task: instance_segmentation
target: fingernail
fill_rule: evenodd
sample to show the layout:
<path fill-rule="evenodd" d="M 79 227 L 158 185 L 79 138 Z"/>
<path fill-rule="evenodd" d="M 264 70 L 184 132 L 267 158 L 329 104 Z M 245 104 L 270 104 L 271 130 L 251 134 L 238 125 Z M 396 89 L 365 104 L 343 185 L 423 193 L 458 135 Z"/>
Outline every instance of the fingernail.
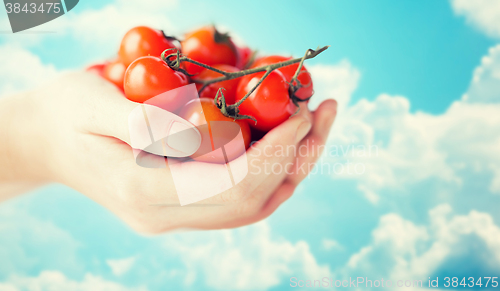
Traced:
<path fill-rule="evenodd" d="M 311 128 L 312 124 L 308 121 L 304 121 L 299 125 L 297 129 L 296 134 L 295 142 L 297 143 L 301 141 L 309 132 Z"/>
<path fill-rule="evenodd" d="M 195 153 L 198 149 L 201 143 L 201 136 L 199 132 L 194 128 L 182 123 L 178 122 L 173 122 L 169 131 L 168 136 L 166 142 L 168 146 L 187 155 L 191 155 Z"/>

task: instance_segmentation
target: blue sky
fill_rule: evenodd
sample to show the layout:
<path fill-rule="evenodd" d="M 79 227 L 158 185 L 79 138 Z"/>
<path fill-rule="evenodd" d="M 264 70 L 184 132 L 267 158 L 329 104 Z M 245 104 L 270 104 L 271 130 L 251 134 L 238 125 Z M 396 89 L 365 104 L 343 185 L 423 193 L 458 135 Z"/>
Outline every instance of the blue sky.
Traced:
<path fill-rule="evenodd" d="M 333 46 L 321 59 L 310 61 L 332 64 L 346 58 L 363 74 L 363 81 L 354 94 L 353 101 L 363 98 L 372 98 L 381 92 L 404 95 L 412 99 L 412 110 L 424 110 L 431 113 L 442 113 L 452 101 L 466 90 L 473 70 L 481 57 L 496 42 L 465 23 L 463 18 L 456 17 L 448 2 L 427 0 L 417 2 L 405 1 L 383 1 L 373 2 L 361 0 L 348 1 L 318 1 L 305 5 L 300 1 L 291 1 L 287 4 L 279 1 L 261 1 L 249 2 L 217 1 L 213 2 L 195 1 L 178 2 L 174 11 L 183 11 L 171 14 L 168 18 L 176 33 L 207 23 L 217 23 L 225 26 L 242 37 L 246 43 L 266 52 L 280 52 L 301 55 L 307 47 L 327 44 Z M 61 37 L 61 28 L 54 25 L 55 34 L 42 43 L 41 48 L 57 44 L 67 50 L 37 49 L 37 53 L 44 59 L 60 68 L 72 68 L 80 66 L 95 55 L 104 58 L 112 55 L 116 49 L 113 45 L 94 47 L 88 43 L 82 60 L 72 55 L 82 45 L 76 42 L 71 45 L 66 37 Z M 113 1 L 81 1 L 74 13 L 93 8 L 102 8 Z M 155 7 L 144 4 L 144 9 Z"/>
<path fill-rule="evenodd" d="M 302 1 L 148 1 L 83 1 L 67 15 L 43 26 L 54 34 L 0 34 L 0 96 L 35 86 L 65 70 L 79 69 L 90 63 L 115 55 L 121 35 L 131 26 L 141 24 L 152 25 L 178 34 L 205 23 L 217 23 L 260 52 L 302 55 L 306 48 L 329 44 L 332 48 L 307 64 L 313 75 L 316 93 L 312 105 L 332 96 L 339 101 L 339 115 L 328 142 L 329 147 L 342 147 L 348 154 L 324 156 L 322 162 L 329 165 L 353 163 L 363 165 L 363 174 L 317 172 L 304 181 L 291 199 L 263 223 L 234 230 L 166 234 L 158 237 L 144 237 L 136 234 L 105 209 L 82 195 L 61 185 L 49 186 L 0 205 L 0 290 L 30 290 L 30 284 L 47 291 L 51 286 L 59 290 L 191 290 L 289 290 L 290 276 L 306 279 L 358 277 L 402 279 L 422 279 L 439 276 L 494 276 L 500 274 L 500 138 L 500 45 L 500 6 L 493 0 L 455 1 L 319 1 L 306 4 Z M 376 153 L 360 157 L 359 145 L 378 147 Z M 0 30 L 9 30 L 6 15 L 0 14 Z"/>

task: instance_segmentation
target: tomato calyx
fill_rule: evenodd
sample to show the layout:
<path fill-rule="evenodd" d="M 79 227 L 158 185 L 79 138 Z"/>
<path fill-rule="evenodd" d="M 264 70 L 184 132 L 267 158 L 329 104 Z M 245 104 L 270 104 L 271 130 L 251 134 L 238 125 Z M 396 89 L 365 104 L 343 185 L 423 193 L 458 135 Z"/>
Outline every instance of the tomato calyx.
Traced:
<path fill-rule="evenodd" d="M 250 119 L 254 121 L 256 125 L 257 124 L 257 120 L 253 116 L 247 115 L 243 115 L 239 114 L 239 105 L 235 104 L 229 105 L 226 102 L 224 95 L 222 91 L 226 89 L 222 88 L 219 88 L 215 97 L 214 98 L 214 103 L 224 116 L 237 120 L 246 119 Z"/>
<path fill-rule="evenodd" d="M 213 25 L 214 35 L 213 37 L 215 42 L 219 44 L 227 44 L 232 46 L 233 45 L 231 41 L 231 39 L 228 33 L 223 33 L 219 32 Z"/>
<path fill-rule="evenodd" d="M 289 83 L 289 92 L 290 98 L 293 103 L 297 108 L 295 112 L 292 116 L 297 115 L 300 111 L 300 107 L 298 103 L 303 102 L 307 102 L 312 96 L 312 95 L 307 98 L 299 98 L 296 94 L 297 91 L 301 88 L 311 86 L 311 83 L 305 85 L 301 83 L 298 79 L 299 75 L 304 72 L 302 72 L 303 63 L 309 54 L 313 54 L 321 50 L 318 46 L 317 51 L 310 49 L 308 49 L 303 57 L 302 57 L 298 67 Z"/>
<path fill-rule="evenodd" d="M 163 31 L 165 30 L 160 30 L 160 31 L 165 39 L 169 40 L 170 41 L 175 41 L 179 43 L 182 41 L 177 38 L 173 36 L 168 35 Z"/>
<path fill-rule="evenodd" d="M 303 88 L 311 86 L 311 83 L 304 85 L 297 79 L 298 80 L 292 80 L 292 81 L 288 83 L 290 87 L 289 88 L 289 92 L 291 100 L 298 103 L 302 102 L 306 102 L 310 100 L 312 98 L 312 94 L 310 97 L 304 98 L 299 98 L 295 93 L 301 88 Z"/>
<path fill-rule="evenodd" d="M 290 99 L 295 106 L 296 106 L 296 110 L 291 116 L 297 115 L 300 111 L 300 108 L 299 103 L 308 101 L 312 96 L 308 98 L 304 99 L 298 98 L 295 94 L 296 90 L 292 89 L 292 88 L 290 85 L 289 92 Z"/>
<path fill-rule="evenodd" d="M 237 55 L 238 55 L 238 51 L 230 36 L 228 32 L 223 33 L 217 30 L 218 29 L 214 26 L 212 26 L 212 27 L 214 31 L 213 38 L 215 43 L 220 44 L 224 44 L 228 45 L 233 52 Z"/>

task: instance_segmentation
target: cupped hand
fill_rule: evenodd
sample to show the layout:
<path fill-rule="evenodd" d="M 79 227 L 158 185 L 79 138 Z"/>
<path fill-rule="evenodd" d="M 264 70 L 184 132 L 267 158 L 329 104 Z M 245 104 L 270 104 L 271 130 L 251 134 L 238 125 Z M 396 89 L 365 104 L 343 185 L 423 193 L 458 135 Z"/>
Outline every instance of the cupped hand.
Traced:
<path fill-rule="evenodd" d="M 236 227 L 256 222 L 267 217 L 292 195 L 296 187 L 308 174 L 319 155 L 336 115 L 336 102 L 332 100 L 324 101 L 313 114 L 303 104 L 299 113 L 272 130 L 247 150 L 245 160 L 248 166 L 248 174 L 232 188 L 214 196 L 192 204 L 180 206 L 171 169 L 168 165 L 162 168 L 144 168 L 137 164 L 130 145 L 129 124 L 129 115 L 139 104 L 127 100 L 117 88 L 94 74 L 83 72 L 74 72 L 66 75 L 38 90 L 32 92 L 12 103 L 23 108 L 18 110 L 22 116 L 13 118 L 22 134 L 17 134 L 13 141 L 19 151 L 19 172 L 36 181 L 59 182 L 75 189 L 113 212 L 140 233 L 158 233 L 179 228 L 215 229 Z M 182 167 L 195 167 L 200 175 L 213 173 L 225 165 L 204 163 L 192 161 Z M 185 177 L 195 183 L 201 181 L 195 177 Z"/>

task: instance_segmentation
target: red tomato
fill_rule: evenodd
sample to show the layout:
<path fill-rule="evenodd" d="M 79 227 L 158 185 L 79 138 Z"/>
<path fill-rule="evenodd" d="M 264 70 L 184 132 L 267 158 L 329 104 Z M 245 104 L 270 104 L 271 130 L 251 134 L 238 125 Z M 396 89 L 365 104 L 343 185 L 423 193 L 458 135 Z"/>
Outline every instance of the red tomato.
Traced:
<path fill-rule="evenodd" d="M 193 100 L 187 103 L 179 115 L 194 124 L 200 132 L 202 137 L 202 142 L 200 147 L 196 153 L 191 156 L 193 159 L 204 162 L 217 163 L 226 163 L 242 155 L 249 146 L 251 139 L 251 134 L 249 124 L 244 120 L 235 120 L 223 115 L 214 103 L 213 98 L 201 98 L 198 100 Z M 224 151 L 227 158 L 226 160 L 223 151 Z M 241 132 L 241 137 L 238 133 Z"/>
<path fill-rule="evenodd" d="M 237 46 L 238 54 L 238 59 L 236 67 L 240 69 L 244 69 L 248 64 L 253 53 L 251 49 L 247 47 L 241 47 Z"/>
<path fill-rule="evenodd" d="M 299 82 L 304 86 L 295 93 L 298 98 L 305 100 L 313 95 L 313 84 L 312 79 L 310 74 L 304 66 L 302 66 L 301 71 L 298 77 Z M 261 67 L 291 59 L 291 57 L 286 57 L 274 55 L 272 56 L 263 57 L 258 59 L 252 64 L 251 68 Z M 296 71 L 298 67 L 298 63 L 277 69 L 282 72 L 288 82 L 290 82 Z"/>
<path fill-rule="evenodd" d="M 281 71 L 276 70 L 271 72 L 261 84 L 240 106 L 240 114 L 253 116 L 257 121 L 257 125 L 253 121 L 249 121 L 250 126 L 259 130 L 266 132 L 280 124 L 291 116 L 296 110 L 296 107 L 291 100 L 289 96 L 289 86 Z M 242 77 L 237 90 L 237 100 L 241 100 L 258 82 L 265 72 L 261 72 Z"/>
<path fill-rule="evenodd" d="M 125 95 L 129 100 L 142 103 L 155 96 L 168 91 L 188 84 L 188 79 L 183 73 L 173 70 L 161 59 L 157 57 L 148 56 L 146 57 L 142 57 L 134 61 L 128 68 L 125 73 L 124 84 Z M 164 109 L 169 111 L 173 111 L 179 108 L 182 104 L 183 99 L 178 99 L 170 101 Z"/>
<path fill-rule="evenodd" d="M 103 73 L 103 77 L 107 80 L 114 84 L 123 91 L 124 85 L 124 77 L 126 69 L 126 66 L 119 60 L 115 60 L 104 67 Z"/>
<path fill-rule="evenodd" d="M 205 64 L 211 66 L 218 64 L 225 64 L 235 66 L 237 61 L 237 50 L 231 39 L 227 35 L 219 33 L 214 27 L 203 27 L 187 35 L 181 44 L 183 56 L 184 55 L 194 60 Z M 203 69 L 203 67 L 187 62 L 183 62 L 184 67 L 189 74 L 199 74 Z"/>
<path fill-rule="evenodd" d="M 237 87 L 239 83 L 239 78 L 233 79 L 215 83 L 209 85 L 199 94 L 202 96 L 214 98 L 216 95 L 219 88 L 224 88 L 223 93 L 225 97 L 227 104 L 232 104 L 235 102 L 236 94 Z M 222 77 L 223 75 L 208 69 L 204 69 L 201 73 L 194 77 L 193 76 L 193 80 L 207 81 L 215 78 Z M 212 67 L 222 70 L 226 72 L 237 72 L 238 68 L 229 65 L 219 64 Z M 202 84 L 197 83 L 196 86 L 198 90 L 202 87 Z"/>
<path fill-rule="evenodd" d="M 99 64 L 95 64 L 90 66 L 86 68 L 86 71 L 89 72 L 96 74 L 102 77 L 103 75 L 103 71 L 105 67 L 108 63 L 107 62 L 105 63 Z"/>
<path fill-rule="evenodd" d="M 123 37 L 118 54 L 120 58 L 126 66 L 130 65 L 136 59 L 143 56 L 154 56 L 159 57 L 164 50 L 177 47 L 172 42 L 165 37 L 162 31 L 161 31 L 144 26 L 138 26 L 128 31 Z"/>

